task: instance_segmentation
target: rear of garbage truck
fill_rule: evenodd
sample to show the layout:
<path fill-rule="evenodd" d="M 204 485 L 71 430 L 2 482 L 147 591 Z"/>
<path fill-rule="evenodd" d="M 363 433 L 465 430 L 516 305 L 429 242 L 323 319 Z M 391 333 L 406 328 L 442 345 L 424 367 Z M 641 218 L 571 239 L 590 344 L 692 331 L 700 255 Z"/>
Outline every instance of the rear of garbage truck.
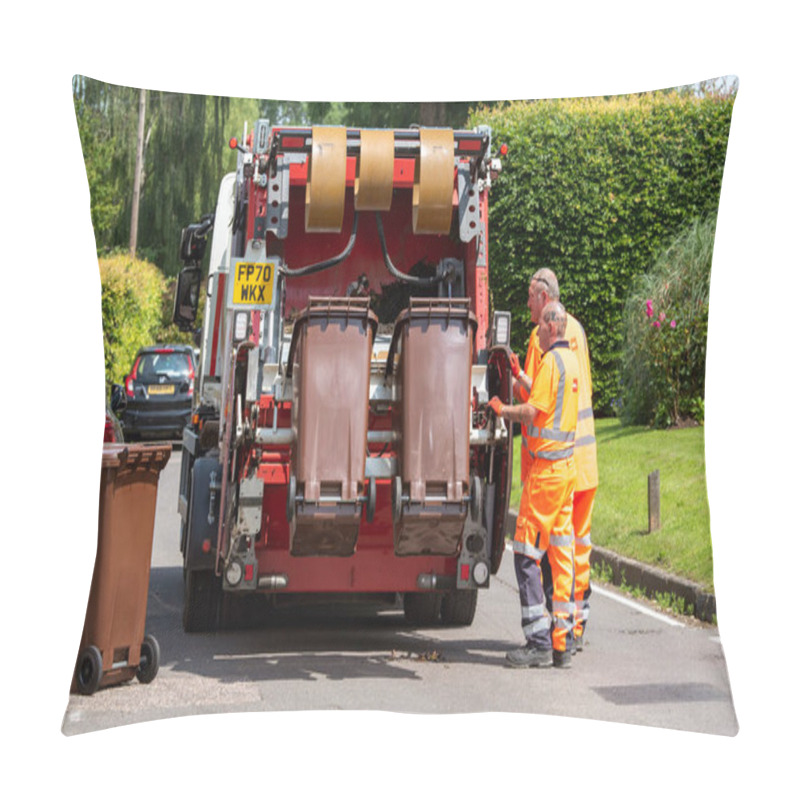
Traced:
<path fill-rule="evenodd" d="M 512 469 L 510 432 L 485 406 L 494 393 L 510 403 L 509 314 L 491 307 L 488 231 L 489 192 L 500 168 L 489 129 L 461 130 L 430 128 L 382 130 L 335 127 L 285 128 L 260 120 L 242 141 L 230 140 L 238 155 L 237 171 L 222 178 L 215 212 L 183 230 L 180 253 L 185 265 L 175 295 L 175 321 L 187 331 L 195 328 L 200 292 L 205 292 L 195 410 L 183 436 L 179 505 L 184 574 L 184 628 L 194 632 L 232 625 L 238 610 L 263 595 L 275 603 L 307 596 L 401 601 L 409 622 L 421 625 L 470 625 L 481 593 L 501 564 Z M 209 242 L 208 274 L 202 267 Z"/>

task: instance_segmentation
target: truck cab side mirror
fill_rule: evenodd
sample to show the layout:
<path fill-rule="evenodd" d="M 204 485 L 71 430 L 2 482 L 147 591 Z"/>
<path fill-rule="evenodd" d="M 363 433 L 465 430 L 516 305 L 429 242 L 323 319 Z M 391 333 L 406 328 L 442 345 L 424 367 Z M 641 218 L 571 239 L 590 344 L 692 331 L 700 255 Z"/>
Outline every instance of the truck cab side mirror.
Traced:
<path fill-rule="evenodd" d="M 202 278 L 202 269 L 196 265 L 183 268 L 179 274 L 176 287 L 173 314 L 173 321 L 181 331 L 194 331 L 199 302 L 199 295 Z"/>

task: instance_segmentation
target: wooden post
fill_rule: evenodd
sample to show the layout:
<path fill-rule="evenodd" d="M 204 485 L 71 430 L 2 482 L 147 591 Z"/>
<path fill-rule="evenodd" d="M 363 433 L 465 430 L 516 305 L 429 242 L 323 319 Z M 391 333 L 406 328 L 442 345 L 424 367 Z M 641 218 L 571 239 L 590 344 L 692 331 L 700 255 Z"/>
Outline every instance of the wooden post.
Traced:
<path fill-rule="evenodd" d="M 660 475 L 659 470 L 655 470 L 648 475 L 648 502 L 649 522 L 648 533 L 661 528 L 660 513 Z"/>

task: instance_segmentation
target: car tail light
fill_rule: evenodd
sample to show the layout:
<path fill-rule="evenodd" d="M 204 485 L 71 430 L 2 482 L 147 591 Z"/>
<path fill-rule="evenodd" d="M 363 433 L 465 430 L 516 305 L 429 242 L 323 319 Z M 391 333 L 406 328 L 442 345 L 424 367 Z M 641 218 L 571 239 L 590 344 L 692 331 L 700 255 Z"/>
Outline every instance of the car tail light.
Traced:
<path fill-rule="evenodd" d="M 192 396 L 194 387 L 195 373 L 192 363 L 191 358 L 186 357 L 189 364 L 188 383 L 189 381 L 188 392 L 189 396 Z"/>
<path fill-rule="evenodd" d="M 125 388 L 127 396 L 132 398 L 134 396 L 133 381 L 133 374 L 127 376 L 125 380 Z"/>

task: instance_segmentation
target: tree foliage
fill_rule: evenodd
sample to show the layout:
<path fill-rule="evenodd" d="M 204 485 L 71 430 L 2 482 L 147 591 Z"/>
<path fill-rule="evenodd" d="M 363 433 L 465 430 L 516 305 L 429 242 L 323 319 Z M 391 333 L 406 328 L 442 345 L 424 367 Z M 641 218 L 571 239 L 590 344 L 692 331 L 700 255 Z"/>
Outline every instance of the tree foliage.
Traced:
<path fill-rule="evenodd" d="M 666 427 L 691 419 L 703 422 L 706 349 L 710 276 L 715 230 L 715 216 L 702 220 L 693 220 L 657 258 L 652 268 L 635 279 L 625 306 L 623 319 L 625 334 L 622 364 L 622 387 L 620 415 L 624 422 Z"/>
<path fill-rule="evenodd" d="M 165 290 L 166 280 L 159 269 L 150 262 L 131 258 L 127 255 L 120 254 L 98 260 L 100 272 L 106 384 L 121 383 L 130 367 L 139 348 L 158 341 L 162 325 L 162 298 Z"/>
<path fill-rule="evenodd" d="M 502 172 L 493 185 L 490 207 L 490 245 L 494 307 L 512 309 L 514 322 L 513 347 L 524 352 L 531 325 L 525 304 L 530 276 L 541 267 L 553 268 L 559 279 L 564 305 L 584 324 L 592 354 L 595 411 L 610 414 L 620 397 L 620 362 L 624 333 L 622 311 L 634 279 L 647 271 L 657 256 L 688 222 L 717 212 L 733 99 L 674 91 L 630 96 L 518 102 L 473 113 L 470 124 L 484 123 L 492 126 L 494 147 L 503 142 L 509 145 Z"/>

